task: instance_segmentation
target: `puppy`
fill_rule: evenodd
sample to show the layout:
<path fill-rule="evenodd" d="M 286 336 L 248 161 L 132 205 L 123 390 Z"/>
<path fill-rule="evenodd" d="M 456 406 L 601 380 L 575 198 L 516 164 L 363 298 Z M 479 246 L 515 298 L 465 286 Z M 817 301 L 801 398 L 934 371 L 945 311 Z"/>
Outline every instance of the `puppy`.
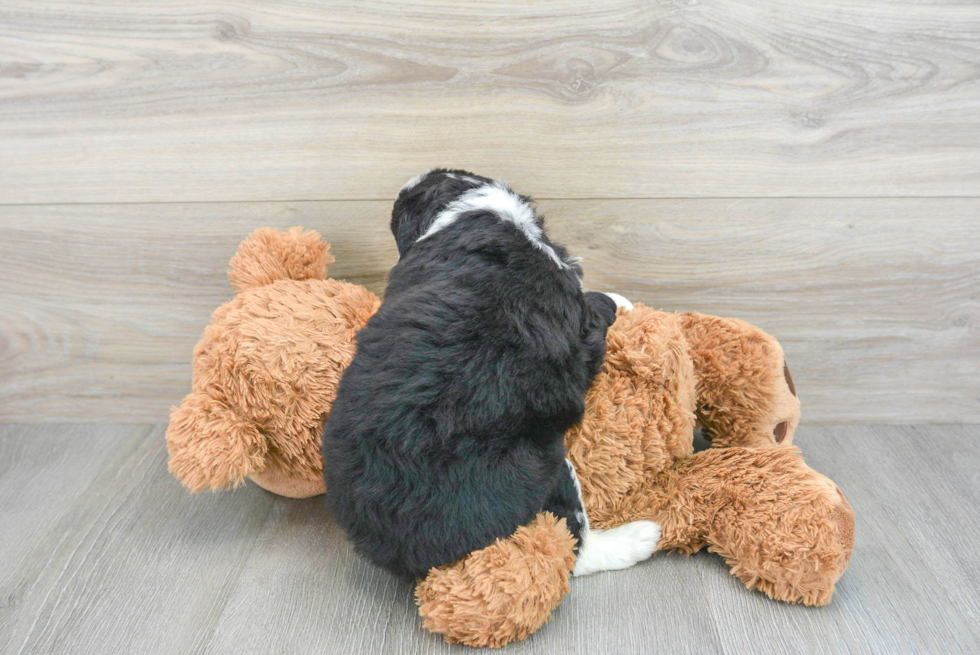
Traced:
<path fill-rule="evenodd" d="M 563 434 L 583 416 L 585 393 L 604 360 L 606 329 L 614 322 L 617 302 L 605 294 L 581 292 L 581 269 L 562 246 L 549 240 L 530 200 L 499 182 L 463 171 L 437 169 L 411 180 L 397 195 L 390 224 L 401 257 L 390 273 L 382 307 L 358 334 L 356 354 L 342 378 L 322 436 L 328 504 L 358 553 L 408 581 L 423 577 L 431 568 L 449 564 L 512 533 L 544 509 L 563 519 L 578 542 L 576 574 L 629 566 L 653 553 L 660 532 L 655 522 L 636 522 L 604 533 L 589 530 L 574 469 L 565 458 Z"/>

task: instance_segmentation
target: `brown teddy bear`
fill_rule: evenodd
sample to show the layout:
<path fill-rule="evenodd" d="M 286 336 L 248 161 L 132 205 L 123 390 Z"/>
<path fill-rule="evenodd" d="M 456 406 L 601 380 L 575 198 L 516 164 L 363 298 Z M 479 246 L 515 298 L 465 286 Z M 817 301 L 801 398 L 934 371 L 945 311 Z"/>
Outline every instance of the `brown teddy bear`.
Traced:
<path fill-rule="evenodd" d="M 781 347 L 772 337 L 744 322 L 702 315 L 659 312 L 639 305 L 622 310 L 608 333 L 605 364 L 587 394 L 584 420 L 566 434 L 566 448 L 577 471 L 592 529 L 607 529 L 640 519 L 654 521 L 662 527 L 658 550 L 692 553 L 705 547 L 722 555 L 743 583 L 776 599 L 813 605 L 826 604 L 853 551 L 854 513 L 834 483 L 806 466 L 798 450 L 790 446 L 801 411 Z M 268 490 L 294 498 L 324 493 L 319 445 L 323 417 L 329 411 L 341 373 L 353 356 L 355 333 L 379 307 L 379 299 L 359 286 L 325 279 L 325 266 L 333 261 L 319 235 L 295 227 L 287 233 L 259 229 L 241 245 L 228 274 L 240 295 L 217 310 L 195 351 L 193 391 L 173 413 L 167 434 L 171 470 L 191 491 L 235 487 L 249 477 Z M 543 512 L 531 524 L 454 564 L 433 570 L 415 589 L 425 626 L 451 641 L 477 646 L 499 646 L 528 636 L 545 623 L 568 589 L 575 561 L 574 542 L 563 521 Z M 713 447 L 694 454 L 693 435 L 697 423 Z"/>
<path fill-rule="evenodd" d="M 230 262 L 229 279 L 239 295 L 217 309 L 194 351 L 192 392 L 172 411 L 167 435 L 170 471 L 192 492 L 238 487 L 248 477 L 269 491 L 289 497 L 304 498 L 325 492 L 320 447 L 323 418 L 331 407 L 341 375 L 354 356 L 354 335 L 380 307 L 379 298 L 360 286 L 326 278 L 326 267 L 335 260 L 318 234 L 296 226 L 285 233 L 266 228 L 255 231 L 240 247 Z"/>

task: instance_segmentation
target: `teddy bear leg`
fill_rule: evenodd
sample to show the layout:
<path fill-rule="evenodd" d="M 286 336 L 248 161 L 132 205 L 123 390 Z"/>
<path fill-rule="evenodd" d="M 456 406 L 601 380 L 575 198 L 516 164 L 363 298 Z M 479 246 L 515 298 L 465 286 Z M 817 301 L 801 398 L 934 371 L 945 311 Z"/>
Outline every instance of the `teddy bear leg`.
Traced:
<path fill-rule="evenodd" d="M 697 381 L 697 416 L 705 435 L 717 447 L 739 446 L 756 447 L 791 443 L 800 418 L 800 405 L 783 351 L 776 339 L 759 329 L 743 321 L 692 313 L 682 314 L 684 334 L 689 344 Z"/>
<path fill-rule="evenodd" d="M 569 589 L 568 579 L 575 562 L 574 539 L 563 521 L 544 511 L 529 524 L 520 528 L 509 538 L 501 539 L 451 565 L 434 569 L 416 585 L 416 600 L 426 628 L 443 636 L 447 642 L 479 647 L 500 647 L 512 641 L 523 640 L 546 623 Z"/>
<path fill-rule="evenodd" d="M 265 468 L 249 476 L 251 480 L 264 489 L 281 496 L 293 498 L 307 498 L 325 493 L 326 489 L 320 449 L 322 432 L 322 420 L 313 422 L 308 419 L 297 421 L 293 424 L 280 424 L 280 429 L 268 434 L 268 453 L 265 460 Z M 327 394 L 319 393 L 310 393 L 311 398 L 322 398 Z M 329 372 L 325 372 L 320 378 L 329 379 Z"/>
<path fill-rule="evenodd" d="M 751 589 L 757 589 L 777 600 L 820 606 L 830 601 L 836 583 L 849 563 L 854 543 L 854 514 L 849 504 L 833 481 L 808 467 L 795 447 L 723 448 L 699 452 L 658 480 L 663 504 L 653 518 L 663 524 L 662 548 L 692 552 L 706 545 L 710 551 L 723 555 L 732 572 Z"/>

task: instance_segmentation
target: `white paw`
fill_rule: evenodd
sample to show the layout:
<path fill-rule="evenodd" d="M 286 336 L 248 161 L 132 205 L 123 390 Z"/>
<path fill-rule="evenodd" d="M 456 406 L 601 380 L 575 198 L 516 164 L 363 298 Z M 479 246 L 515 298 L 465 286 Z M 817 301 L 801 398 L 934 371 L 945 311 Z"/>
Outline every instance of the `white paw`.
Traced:
<path fill-rule="evenodd" d="M 641 559 L 647 559 L 654 551 L 661 535 L 661 527 L 654 521 L 641 520 L 624 524 L 607 531 L 608 533 L 617 532 L 620 538 L 632 540 L 638 547 L 647 554 Z"/>
<path fill-rule="evenodd" d="M 582 543 L 579 548 L 574 571 L 575 577 L 602 571 L 624 569 L 649 558 L 656 550 L 661 534 L 661 527 L 654 521 L 635 521 L 604 531 L 594 530 L 584 532 Z"/>
<path fill-rule="evenodd" d="M 615 302 L 617 309 L 621 308 L 625 308 L 628 310 L 633 310 L 633 304 L 627 299 L 620 294 L 612 293 L 605 293 L 609 297 Z"/>

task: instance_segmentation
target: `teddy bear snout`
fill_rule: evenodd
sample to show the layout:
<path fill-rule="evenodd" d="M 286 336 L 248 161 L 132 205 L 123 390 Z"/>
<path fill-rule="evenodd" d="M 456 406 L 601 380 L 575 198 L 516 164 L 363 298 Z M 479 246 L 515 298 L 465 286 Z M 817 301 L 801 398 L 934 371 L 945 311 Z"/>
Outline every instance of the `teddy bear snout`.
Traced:
<path fill-rule="evenodd" d="M 779 403 L 782 411 L 790 410 L 796 416 L 789 416 L 775 425 L 772 432 L 775 444 L 792 443 L 792 435 L 796 421 L 799 417 L 799 402 L 795 399 L 797 395 L 791 373 L 787 363 L 783 361 L 783 376 L 792 399 L 783 396 L 783 400 Z"/>

